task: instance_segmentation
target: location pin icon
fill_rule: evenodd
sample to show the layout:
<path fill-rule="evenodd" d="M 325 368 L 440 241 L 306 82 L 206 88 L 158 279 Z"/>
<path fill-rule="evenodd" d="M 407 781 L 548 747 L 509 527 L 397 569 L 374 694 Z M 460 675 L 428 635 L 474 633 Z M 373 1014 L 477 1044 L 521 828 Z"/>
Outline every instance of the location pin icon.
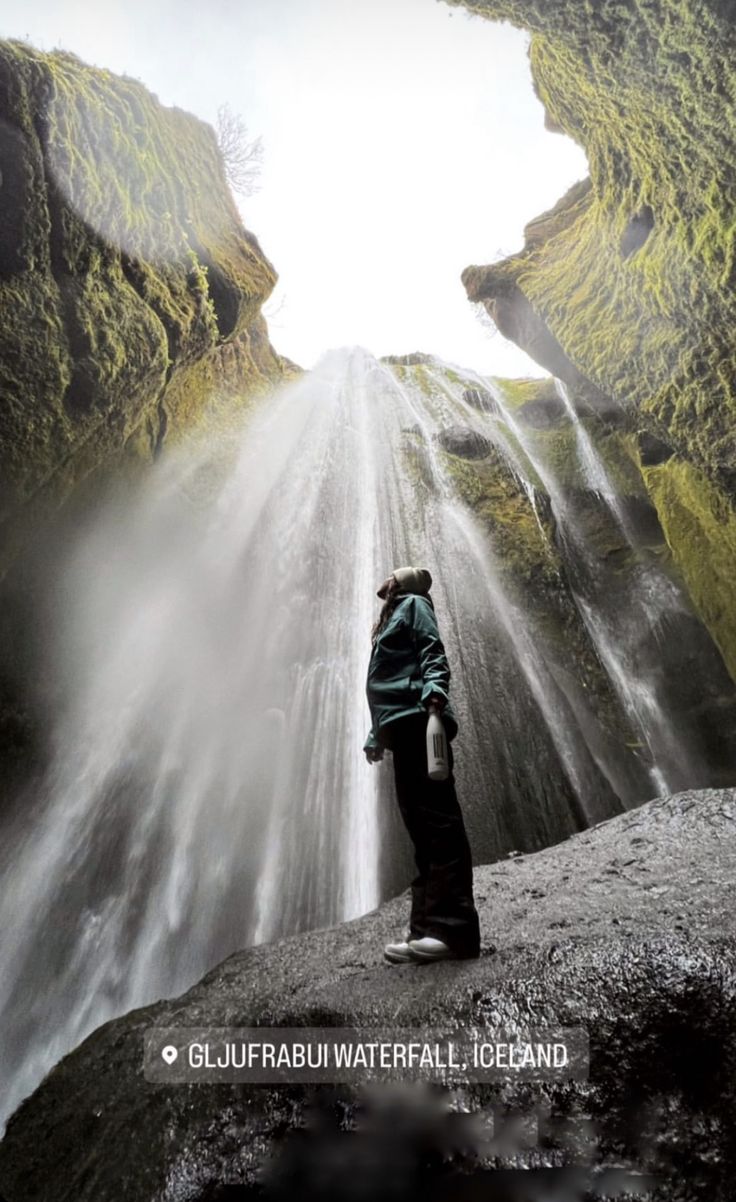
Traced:
<path fill-rule="evenodd" d="M 166 1045 L 161 1052 L 161 1056 L 167 1065 L 172 1065 L 178 1056 L 178 1051 L 176 1047 L 172 1045 Z"/>

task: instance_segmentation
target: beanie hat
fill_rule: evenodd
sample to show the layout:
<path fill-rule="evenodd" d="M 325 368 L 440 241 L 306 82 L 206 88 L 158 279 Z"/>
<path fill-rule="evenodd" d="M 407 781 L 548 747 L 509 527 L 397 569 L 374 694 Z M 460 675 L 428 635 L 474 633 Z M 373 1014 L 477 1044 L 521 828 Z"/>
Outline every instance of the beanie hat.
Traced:
<path fill-rule="evenodd" d="M 400 591 L 410 593 L 427 594 L 432 584 L 432 578 L 430 573 L 427 569 L 410 566 L 405 566 L 394 570 L 392 574 L 396 580 Z M 378 597 L 385 598 L 386 590 L 383 586 L 377 593 Z"/>

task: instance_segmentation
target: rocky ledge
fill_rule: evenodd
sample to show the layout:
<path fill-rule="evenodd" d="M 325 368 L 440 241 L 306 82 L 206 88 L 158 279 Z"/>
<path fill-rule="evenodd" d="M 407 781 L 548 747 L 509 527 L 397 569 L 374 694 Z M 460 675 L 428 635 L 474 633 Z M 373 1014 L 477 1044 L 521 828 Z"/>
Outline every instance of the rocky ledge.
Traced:
<path fill-rule="evenodd" d="M 736 1099 L 736 920 L 732 901 L 736 855 L 736 790 L 709 790 L 656 799 L 545 850 L 476 868 L 476 890 L 485 940 L 479 960 L 390 967 L 382 958 L 382 945 L 404 928 L 407 894 L 354 921 L 237 952 L 179 999 L 157 1002 L 103 1025 L 58 1064 L 11 1118 L 0 1152 L 0 1191 L 7 1202 L 197 1202 L 263 1196 L 279 1198 L 298 1188 L 301 1198 L 449 1198 L 496 1197 L 628 1198 L 730 1200 L 736 1147 L 729 1119 Z M 380 1105 L 355 1086 L 155 1085 L 143 1078 L 142 1037 L 149 1026 L 308 1026 L 421 1027 L 446 1024 L 492 1027 L 585 1026 L 590 1038 L 591 1066 L 587 1081 L 456 1083 L 420 1094 L 417 1086 L 387 1090 Z"/>

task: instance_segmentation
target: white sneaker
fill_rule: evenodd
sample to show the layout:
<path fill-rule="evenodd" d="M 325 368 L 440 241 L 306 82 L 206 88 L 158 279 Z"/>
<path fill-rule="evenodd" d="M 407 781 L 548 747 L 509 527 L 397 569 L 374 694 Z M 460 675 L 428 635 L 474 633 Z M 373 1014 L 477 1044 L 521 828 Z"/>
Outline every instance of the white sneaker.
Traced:
<path fill-rule="evenodd" d="M 384 949 L 384 958 L 391 963 L 408 963 L 416 961 L 410 950 L 409 943 L 404 940 L 399 942 L 387 944 Z"/>
<path fill-rule="evenodd" d="M 422 961 L 429 961 L 459 958 L 457 953 L 441 940 L 430 936 L 425 936 L 419 939 L 409 940 L 407 945 L 410 958 Z"/>

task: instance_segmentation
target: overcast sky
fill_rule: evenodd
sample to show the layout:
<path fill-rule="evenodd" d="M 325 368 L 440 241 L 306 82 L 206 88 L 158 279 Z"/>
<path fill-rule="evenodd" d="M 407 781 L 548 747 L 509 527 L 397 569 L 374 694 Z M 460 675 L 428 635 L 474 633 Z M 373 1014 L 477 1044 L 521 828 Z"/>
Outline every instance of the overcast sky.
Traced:
<path fill-rule="evenodd" d="M 465 265 L 487 263 L 522 246 L 524 223 L 550 206 L 587 171 L 584 153 L 571 140 L 544 130 L 542 108 L 532 90 L 525 33 L 447 7 L 441 0 L 209 0 L 209 4 L 184 0 L 2 0 L 1 35 L 24 38 L 42 49 L 68 48 L 87 61 L 141 79 L 165 104 L 182 106 L 214 124 L 218 107 L 227 103 L 263 141 L 266 152 L 259 193 L 239 202 L 241 214 L 281 276 L 266 311 L 275 348 L 308 368 L 328 348 L 359 344 L 379 355 L 422 350 L 491 375 L 545 374 L 477 317 L 459 280 Z"/>

